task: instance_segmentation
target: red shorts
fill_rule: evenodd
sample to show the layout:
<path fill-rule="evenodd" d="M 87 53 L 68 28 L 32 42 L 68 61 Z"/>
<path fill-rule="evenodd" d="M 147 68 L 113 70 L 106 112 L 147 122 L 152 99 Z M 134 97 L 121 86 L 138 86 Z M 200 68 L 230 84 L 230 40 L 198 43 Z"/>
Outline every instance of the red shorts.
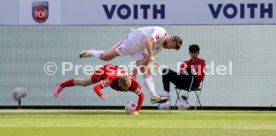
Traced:
<path fill-rule="evenodd" d="M 96 83 L 107 78 L 107 76 L 105 72 L 101 69 L 97 70 L 91 75 L 91 81 L 94 83 Z"/>
<path fill-rule="evenodd" d="M 121 69 L 118 66 L 110 64 L 106 64 L 108 65 L 105 65 L 99 69 L 94 72 L 91 76 L 91 81 L 94 83 L 96 83 L 107 78 L 108 76 L 108 74 L 115 75 L 117 74 L 118 69 Z"/>

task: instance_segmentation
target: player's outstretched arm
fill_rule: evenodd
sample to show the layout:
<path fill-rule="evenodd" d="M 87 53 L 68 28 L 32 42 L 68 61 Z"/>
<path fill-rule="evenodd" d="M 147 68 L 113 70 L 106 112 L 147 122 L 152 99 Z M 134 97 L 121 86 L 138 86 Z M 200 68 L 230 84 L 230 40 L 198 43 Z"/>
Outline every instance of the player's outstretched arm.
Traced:
<path fill-rule="evenodd" d="M 151 37 L 147 39 L 146 43 L 146 47 L 148 55 L 149 58 L 153 57 L 154 54 L 152 53 L 154 53 L 153 50 L 154 39 Z"/>
<path fill-rule="evenodd" d="M 102 88 L 107 87 L 102 85 L 104 84 L 99 83 L 95 85 L 94 88 L 95 93 L 102 99 L 105 100 L 110 98 L 110 96 L 108 95 L 104 95 L 101 90 Z"/>
<path fill-rule="evenodd" d="M 139 115 L 139 112 L 143 103 L 144 99 L 144 93 L 141 91 L 138 95 L 139 97 L 136 109 L 135 110 L 132 114 L 133 115 Z"/>

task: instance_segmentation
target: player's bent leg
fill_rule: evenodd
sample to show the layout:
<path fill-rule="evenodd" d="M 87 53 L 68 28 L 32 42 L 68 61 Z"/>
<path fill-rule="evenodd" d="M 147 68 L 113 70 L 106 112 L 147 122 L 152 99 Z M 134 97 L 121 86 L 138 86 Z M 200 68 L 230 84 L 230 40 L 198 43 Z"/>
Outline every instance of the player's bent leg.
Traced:
<path fill-rule="evenodd" d="M 120 55 L 115 51 L 116 50 L 112 48 L 112 49 L 109 50 L 109 51 L 102 54 L 101 53 L 100 59 L 105 61 L 109 61 L 118 56 Z"/>

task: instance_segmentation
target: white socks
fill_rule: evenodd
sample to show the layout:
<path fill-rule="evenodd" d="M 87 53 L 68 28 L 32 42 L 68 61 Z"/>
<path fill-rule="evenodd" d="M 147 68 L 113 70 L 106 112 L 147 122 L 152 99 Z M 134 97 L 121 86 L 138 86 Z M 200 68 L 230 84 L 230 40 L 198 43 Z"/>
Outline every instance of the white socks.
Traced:
<path fill-rule="evenodd" d="M 186 90 L 181 90 L 180 93 L 181 96 L 185 96 L 188 100 L 189 96 L 189 92 Z"/>
<path fill-rule="evenodd" d="M 92 50 L 91 53 L 91 55 L 95 57 L 100 58 L 101 56 L 101 55 L 105 52 L 101 50 L 95 51 L 97 50 Z"/>
<path fill-rule="evenodd" d="M 145 76 L 143 77 L 144 81 L 144 84 L 149 93 L 151 97 L 152 98 L 158 95 L 156 93 L 155 91 L 155 87 L 154 82 L 151 76 Z"/>

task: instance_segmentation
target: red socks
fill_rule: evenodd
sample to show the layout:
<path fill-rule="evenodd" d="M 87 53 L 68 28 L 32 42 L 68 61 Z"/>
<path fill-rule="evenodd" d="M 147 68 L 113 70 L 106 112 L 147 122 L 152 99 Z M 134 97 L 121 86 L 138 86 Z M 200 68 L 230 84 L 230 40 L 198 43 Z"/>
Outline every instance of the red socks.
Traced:
<path fill-rule="evenodd" d="M 60 83 L 61 87 L 67 87 L 74 86 L 74 79 L 70 79 L 66 81 L 61 83 L 61 85 Z"/>

